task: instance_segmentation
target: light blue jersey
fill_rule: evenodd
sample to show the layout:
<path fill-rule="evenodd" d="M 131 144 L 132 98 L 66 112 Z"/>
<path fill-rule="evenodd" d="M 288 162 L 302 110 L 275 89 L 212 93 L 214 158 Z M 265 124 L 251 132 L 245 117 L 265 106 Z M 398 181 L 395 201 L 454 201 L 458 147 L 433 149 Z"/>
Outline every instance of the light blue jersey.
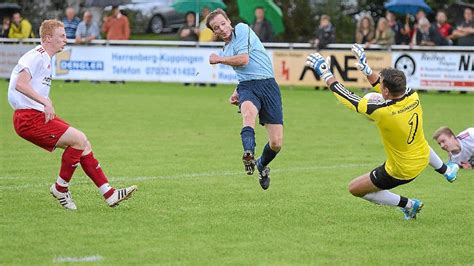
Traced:
<path fill-rule="evenodd" d="M 240 23 L 235 26 L 231 41 L 224 46 L 221 56 L 233 56 L 241 54 L 249 54 L 249 62 L 247 65 L 239 67 L 232 67 L 236 71 L 239 82 L 253 80 L 259 80 L 273 78 L 274 76 L 271 60 L 261 42 L 253 30 L 251 30 L 249 26 L 243 23 Z"/>

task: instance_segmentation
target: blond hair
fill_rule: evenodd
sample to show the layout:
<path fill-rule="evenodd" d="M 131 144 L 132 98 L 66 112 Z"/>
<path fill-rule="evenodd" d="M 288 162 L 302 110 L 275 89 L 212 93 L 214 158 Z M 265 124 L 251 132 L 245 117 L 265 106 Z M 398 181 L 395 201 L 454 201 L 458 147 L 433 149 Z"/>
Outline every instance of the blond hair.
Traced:
<path fill-rule="evenodd" d="M 325 20 L 330 21 L 331 19 L 329 15 L 323 14 L 322 16 L 321 14 L 320 20 Z"/>
<path fill-rule="evenodd" d="M 39 31 L 41 40 L 44 41 L 45 36 L 50 35 L 48 36 L 52 36 L 55 29 L 58 28 L 64 27 L 64 23 L 56 19 L 51 19 L 49 20 L 44 20 L 41 25 Z"/>
<path fill-rule="evenodd" d="M 453 131 L 448 127 L 444 126 L 436 130 L 433 135 L 433 139 L 436 140 L 442 135 L 446 135 L 448 136 L 455 137 L 455 135 Z"/>

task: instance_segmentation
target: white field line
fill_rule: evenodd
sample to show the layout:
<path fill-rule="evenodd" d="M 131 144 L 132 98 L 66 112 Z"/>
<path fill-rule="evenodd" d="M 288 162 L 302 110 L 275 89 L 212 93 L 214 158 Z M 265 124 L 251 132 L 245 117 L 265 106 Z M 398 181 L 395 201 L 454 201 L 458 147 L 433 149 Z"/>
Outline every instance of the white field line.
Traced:
<path fill-rule="evenodd" d="M 103 257 L 99 255 L 95 255 L 93 256 L 75 257 L 64 257 L 62 256 L 56 257 L 53 259 L 53 263 L 61 263 L 80 262 L 95 262 L 100 261 L 104 258 Z"/>
<path fill-rule="evenodd" d="M 193 173 L 172 175 L 152 176 L 121 177 L 110 177 L 108 181 L 121 181 L 134 182 L 164 179 L 162 180 L 177 179 L 184 179 L 205 177 L 226 176 L 246 176 L 243 171 L 223 172 L 213 171 L 215 172 L 209 172 Z M 374 168 L 378 165 L 375 163 L 365 164 L 349 164 L 327 165 L 320 165 L 301 167 L 293 167 L 272 169 L 272 173 L 293 173 L 313 171 L 328 169 L 332 169 L 341 168 L 339 169 L 350 168 L 367 167 L 371 166 Z M 19 185 L 0 185 L 0 190 L 19 190 L 34 187 L 46 187 L 51 185 L 54 180 L 50 181 L 52 182 L 46 183 L 18 184 Z M 22 177 L 0 176 L 0 180 L 6 180 L 19 179 L 24 180 L 28 177 Z M 92 182 L 89 180 L 74 181 L 74 178 L 71 185 L 84 184 L 88 184 Z M 29 177 L 32 180 L 36 177 Z M 368 171 L 373 169 L 371 168 L 366 170 Z"/>

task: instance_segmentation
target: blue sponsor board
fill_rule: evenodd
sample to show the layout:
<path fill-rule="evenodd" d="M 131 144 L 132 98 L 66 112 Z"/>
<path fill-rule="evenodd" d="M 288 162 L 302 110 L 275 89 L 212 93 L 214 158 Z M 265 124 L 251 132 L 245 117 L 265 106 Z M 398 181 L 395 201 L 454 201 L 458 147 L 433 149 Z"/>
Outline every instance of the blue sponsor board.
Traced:
<path fill-rule="evenodd" d="M 60 63 L 60 68 L 64 70 L 77 70 L 96 71 L 100 71 L 104 70 L 104 62 L 102 61 L 89 61 L 69 60 L 61 60 Z"/>

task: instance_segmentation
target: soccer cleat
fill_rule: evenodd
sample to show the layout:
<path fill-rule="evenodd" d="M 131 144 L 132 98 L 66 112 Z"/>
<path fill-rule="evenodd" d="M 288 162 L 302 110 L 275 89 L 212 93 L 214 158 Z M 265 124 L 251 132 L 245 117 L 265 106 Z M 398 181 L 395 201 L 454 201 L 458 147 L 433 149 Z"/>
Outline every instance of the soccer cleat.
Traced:
<path fill-rule="evenodd" d="M 459 171 L 459 167 L 456 163 L 450 162 L 449 162 L 445 165 L 447 165 L 447 169 L 445 173 L 443 175 L 446 179 L 448 181 L 452 183 L 453 182 L 456 180 L 458 171 Z"/>
<path fill-rule="evenodd" d="M 269 172 L 270 174 L 270 168 L 266 166 L 262 171 L 259 171 L 259 182 L 262 188 L 262 189 L 267 190 L 270 185 L 270 177 Z"/>
<path fill-rule="evenodd" d="M 59 192 L 56 188 L 55 184 L 53 184 L 50 189 L 50 191 L 51 195 L 59 201 L 60 205 L 66 209 L 71 210 L 77 210 L 77 208 L 73 200 L 70 192 L 69 191 L 65 193 Z"/>
<path fill-rule="evenodd" d="M 244 151 L 243 157 L 242 158 L 244 166 L 245 172 L 246 170 L 247 175 L 251 175 L 254 173 L 255 167 L 255 162 L 256 164 L 254 157 L 253 152 L 249 151 Z"/>
<path fill-rule="evenodd" d="M 108 198 L 107 197 L 106 201 L 109 206 L 110 207 L 114 207 L 118 206 L 119 203 L 130 198 L 137 189 L 137 187 L 136 185 L 132 185 L 132 186 L 125 188 L 120 189 L 116 189 L 112 195 Z"/>
<path fill-rule="evenodd" d="M 412 199 L 413 203 L 413 206 L 410 208 L 400 208 L 401 210 L 404 214 L 404 219 L 407 220 L 416 219 L 416 215 L 420 212 L 424 205 L 420 200 L 416 199 Z"/>

